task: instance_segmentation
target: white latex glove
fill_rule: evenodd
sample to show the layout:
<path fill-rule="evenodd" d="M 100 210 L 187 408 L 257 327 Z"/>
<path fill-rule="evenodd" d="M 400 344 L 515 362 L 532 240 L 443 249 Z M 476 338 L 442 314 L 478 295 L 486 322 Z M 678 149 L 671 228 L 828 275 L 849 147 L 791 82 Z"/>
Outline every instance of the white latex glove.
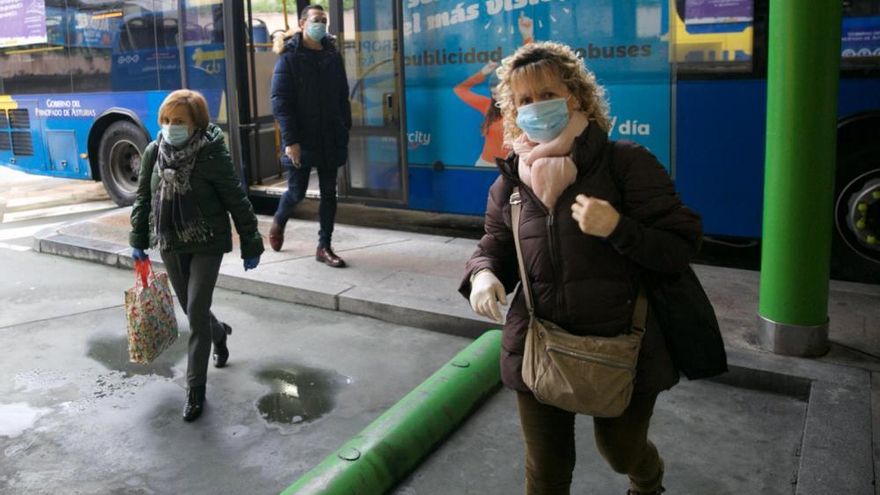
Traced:
<path fill-rule="evenodd" d="M 507 305 L 505 290 L 502 284 L 490 270 L 485 269 L 478 272 L 473 279 L 471 285 L 470 303 L 473 311 L 478 314 L 494 320 L 498 322 L 502 322 L 502 316 L 497 303 L 499 302 L 503 305 Z"/>

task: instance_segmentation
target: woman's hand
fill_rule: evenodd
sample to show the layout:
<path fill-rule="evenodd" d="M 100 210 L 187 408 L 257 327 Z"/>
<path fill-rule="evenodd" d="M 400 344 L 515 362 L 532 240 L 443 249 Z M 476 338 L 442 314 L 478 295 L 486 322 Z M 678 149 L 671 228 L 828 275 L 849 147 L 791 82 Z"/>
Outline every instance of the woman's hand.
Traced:
<path fill-rule="evenodd" d="M 586 234 L 604 238 L 610 235 L 614 230 L 619 222 L 620 216 L 616 209 L 606 201 L 581 194 L 576 197 L 575 202 L 571 205 L 573 219 L 577 222 L 581 231 Z"/>
<path fill-rule="evenodd" d="M 503 305 L 507 305 L 505 291 L 503 285 L 491 271 L 487 269 L 483 269 L 476 274 L 471 283 L 471 292 L 469 300 L 473 311 L 478 314 L 494 320 L 498 322 L 502 322 L 502 317 L 497 303 L 499 302 Z"/>

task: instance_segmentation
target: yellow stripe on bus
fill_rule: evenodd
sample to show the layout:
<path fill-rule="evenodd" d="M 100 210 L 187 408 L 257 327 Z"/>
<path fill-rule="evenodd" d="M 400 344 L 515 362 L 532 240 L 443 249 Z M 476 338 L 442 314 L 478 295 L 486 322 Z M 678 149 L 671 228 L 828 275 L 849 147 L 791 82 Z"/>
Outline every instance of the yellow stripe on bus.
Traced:
<path fill-rule="evenodd" d="M 0 110 L 12 110 L 18 108 L 18 104 L 13 100 L 11 96 L 7 95 L 0 95 Z"/>

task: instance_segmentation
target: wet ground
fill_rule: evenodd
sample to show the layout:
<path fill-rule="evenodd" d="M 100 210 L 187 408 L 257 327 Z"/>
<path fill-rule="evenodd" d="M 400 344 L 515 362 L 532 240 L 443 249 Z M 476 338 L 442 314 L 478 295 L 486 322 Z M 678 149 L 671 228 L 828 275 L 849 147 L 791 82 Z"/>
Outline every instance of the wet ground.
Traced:
<path fill-rule="evenodd" d="M 122 291 L 132 282 L 128 272 L 92 264 L 43 256 L 30 252 L 0 252 L 0 271 L 21 283 L 0 287 L 0 346 L 4 353 L 0 365 L 0 493 L 186 493 L 278 493 L 422 381 L 468 343 L 467 339 L 387 324 L 376 320 L 271 301 L 222 290 L 215 294 L 215 312 L 235 329 L 230 338 L 231 357 L 227 369 L 210 369 L 205 416 L 192 425 L 180 419 L 184 390 L 186 327 L 183 313 L 177 312 L 182 331 L 179 340 L 150 366 L 127 363 Z M 26 297 L 31 303 L 22 305 L 18 294 L 51 294 L 51 298 Z M 75 288 L 74 281 L 94 283 Z"/>
<path fill-rule="evenodd" d="M 129 271 L 28 252 L 0 251 L 0 270 L 8 282 L 0 286 L 0 419 L 0 493 L 277 494 L 352 437 L 469 343 L 469 339 L 385 323 L 377 320 L 220 290 L 215 295 L 215 313 L 235 328 L 230 338 L 231 358 L 227 369 L 209 369 L 206 413 L 193 425 L 181 421 L 188 329 L 179 310 L 180 339 L 150 366 L 127 362 L 122 293 L 133 281 Z M 670 493 L 703 494 L 792 494 L 808 407 L 804 397 L 763 392 L 711 382 L 684 382 L 659 400 L 651 434 L 666 459 Z M 522 445 L 513 392 L 501 389 L 394 491 L 400 494 L 505 494 L 522 492 Z M 578 460 L 572 493 L 622 494 L 626 481 L 607 467 L 595 451 L 589 418 L 578 418 Z"/>

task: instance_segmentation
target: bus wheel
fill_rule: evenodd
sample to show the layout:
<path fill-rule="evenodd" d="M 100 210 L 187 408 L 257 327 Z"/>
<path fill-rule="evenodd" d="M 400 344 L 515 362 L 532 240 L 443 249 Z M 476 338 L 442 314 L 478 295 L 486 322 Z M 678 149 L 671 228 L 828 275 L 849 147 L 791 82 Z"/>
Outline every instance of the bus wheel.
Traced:
<path fill-rule="evenodd" d="M 101 178 L 110 198 L 119 206 L 127 206 L 133 203 L 137 188 L 142 153 L 148 143 L 148 139 L 134 123 L 127 121 L 119 121 L 110 125 L 102 135 L 99 146 L 99 159 Z"/>
<path fill-rule="evenodd" d="M 831 271 L 834 278 L 867 283 L 880 283 L 880 143 L 875 142 L 880 129 L 880 115 L 864 119 L 856 125 L 841 128 L 838 138 L 838 156 L 834 208 L 834 232 L 832 250 Z"/>

